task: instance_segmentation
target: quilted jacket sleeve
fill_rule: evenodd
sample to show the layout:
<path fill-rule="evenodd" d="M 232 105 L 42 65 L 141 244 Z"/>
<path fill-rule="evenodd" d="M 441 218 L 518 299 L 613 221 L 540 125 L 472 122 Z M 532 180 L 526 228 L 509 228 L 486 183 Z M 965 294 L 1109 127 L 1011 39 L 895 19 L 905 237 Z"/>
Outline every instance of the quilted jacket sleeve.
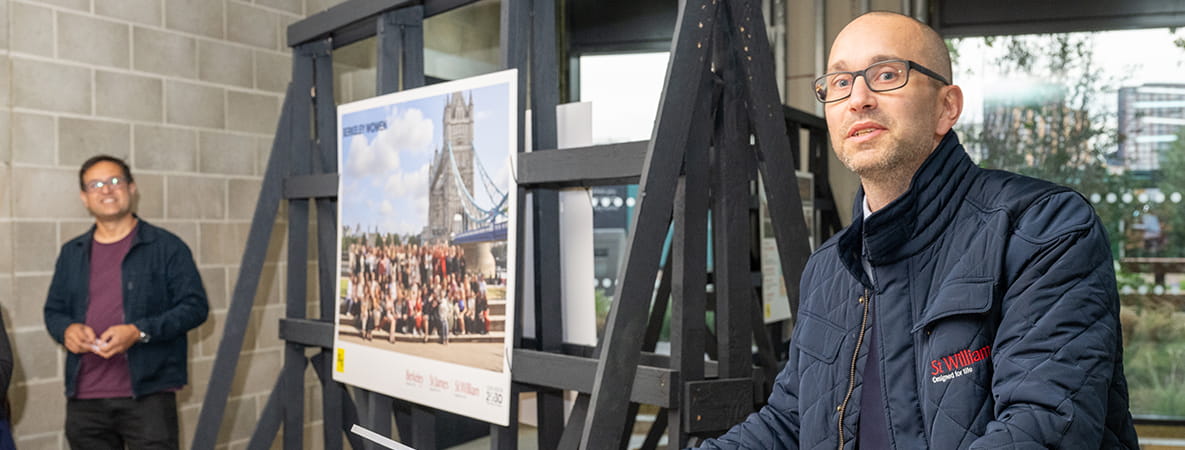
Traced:
<path fill-rule="evenodd" d="M 984 433 L 970 448 L 1099 448 L 1108 407 L 1108 390 L 1123 359 L 1118 316 L 1119 304 L 1107 235 L 1092 210 L 1079 195 L 1066 192 L 1036 202 L 1016 221 L 1013 237 L 1006 250 L 1006 277 L 1000 312 L 1000 323 L 993 348 L 994 373 L 992 385 L 996 416 Z"/>
<path fill-rule="evenodd" d="M 798 352 L 793 344 L 790 350 L 790 359 L 775 381 L 772 393 L 766 406 L 751 415 L 743 422 L 735 426 L 723 436 L 703 442 L 700 448 L 709 449 L 798 449 L 799 421 L 798 400 L 796 391 L 798 384 L 797 368 Z"/>

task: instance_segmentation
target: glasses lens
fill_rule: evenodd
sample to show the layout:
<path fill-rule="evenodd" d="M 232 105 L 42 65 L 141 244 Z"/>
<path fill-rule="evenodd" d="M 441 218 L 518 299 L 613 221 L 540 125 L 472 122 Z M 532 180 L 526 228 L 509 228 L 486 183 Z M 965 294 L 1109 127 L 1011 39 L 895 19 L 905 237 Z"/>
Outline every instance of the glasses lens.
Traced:
<path fill-rule="evenodd" d="M 814 87 L 815 94 L 817 99 L 821 102 L 826 102 L 828 93 L 827 85 L 826 76 L 815 80 Z"/>
<path fill-rule="evenodd" d="M 830 102 L 841 99 L 849 95 L 853 78 L 852 74 L 848 73 L 835 73 L 823 76 L 816 80 L 815 87 L 816 97 L 822 102 Z"/>
<path fill-rule="evenodd" d="M 907 82 L 908 67 L 907 63 L 900 61 L 889 61 L 875 64 L 866 69 L 865 74 L 866 79 L 873 91 L 881 91 L 894 89 L 902 87 Z"/>
<path fill-rule="evenodd" d="M 112 189 L 117 189 L 121 187 L 123 181 L 118 177 L 113 177 L 108 180 L 96 180 L 86 183 L 85 186 L 87 191 L 97 191 L 106 186 L 110 187 Z"/>

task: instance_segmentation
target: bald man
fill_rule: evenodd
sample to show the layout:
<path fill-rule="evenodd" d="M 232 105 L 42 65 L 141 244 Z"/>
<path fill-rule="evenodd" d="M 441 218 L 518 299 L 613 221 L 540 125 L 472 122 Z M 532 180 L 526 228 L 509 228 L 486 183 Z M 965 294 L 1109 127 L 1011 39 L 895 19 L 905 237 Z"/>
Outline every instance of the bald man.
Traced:
<path fill-rule="evenodd" d="M 909 17 L 890 13 L 868 13 L 850 22 L 834 40 L 826 73 L 814 82 L 817 99 L 824 104 L 832 145 L 839 159 L 862 180 L 853 208 L 853 223 L 818 248 L 803 271 L 799 312 L 787 364 L 778 377 L 767 405 L 723 436 L 703 442 L 703 448 L 940 449 L 973 448 L 1138 448 L 1123 371 L 1119 306 L 1110 248 L 1103 226 L 1085 199 L 1069 189 L 1011 173 L 979 169 L 969 158 L 952 130 L 963 109 L 963 95 L 952 81 L 950 58 L 943 40 L 933 29 Z"/>

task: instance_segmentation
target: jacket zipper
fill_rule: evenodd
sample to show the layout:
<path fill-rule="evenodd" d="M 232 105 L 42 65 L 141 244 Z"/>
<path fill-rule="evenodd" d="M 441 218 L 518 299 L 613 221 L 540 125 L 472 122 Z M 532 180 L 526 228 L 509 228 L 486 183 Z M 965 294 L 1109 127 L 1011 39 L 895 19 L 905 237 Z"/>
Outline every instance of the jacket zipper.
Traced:
<path fill-rule="evenodd" d="M 847 405 L 854 391 L 857 359 L 859 351 L 862 345 L 866 330 L 871 300 L 868 290 L 864 289 L 864 294 L 857 299 L 863 306 L 863 317 L 855 349 L 852 357 L 849 382 L 849 387 L 842 403 L 837 407 L 838 415 L 838 429 L 839 433 L 838 438 L 838 449 L 843 450 L 845 442 L 843 427 L 845 411 Z"/>

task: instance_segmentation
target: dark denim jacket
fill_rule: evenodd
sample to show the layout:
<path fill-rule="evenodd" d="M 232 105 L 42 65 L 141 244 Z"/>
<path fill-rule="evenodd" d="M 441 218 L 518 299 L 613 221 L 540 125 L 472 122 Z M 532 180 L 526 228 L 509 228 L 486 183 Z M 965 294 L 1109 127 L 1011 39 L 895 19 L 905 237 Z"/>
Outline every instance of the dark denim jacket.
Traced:
<path fill-rule="evenodd" d="M 183 386 L 187 383 L 187 332 L 203 323 L 209 314 L 207 297 L 190 249 L 180 238 L 141 219 L 129 250 L 122 264 L 122 280 L 125 320 L 150 336 L 149 343 L 137 343 L 127 350 L 133 395 L 137 397 Z M 88 306 L 90 250 L 94 231 L 94 226 L 88 232 L 64 244 L 58 258 L 44 309 L 44 317 L 48 332 L 59 343 L 64 343 L 64 330 L 73 323 L 84 323 Z M 66 395 L 72 398 L 76 393 L 80 356 L 67 352 L 65 377 Z"/>

